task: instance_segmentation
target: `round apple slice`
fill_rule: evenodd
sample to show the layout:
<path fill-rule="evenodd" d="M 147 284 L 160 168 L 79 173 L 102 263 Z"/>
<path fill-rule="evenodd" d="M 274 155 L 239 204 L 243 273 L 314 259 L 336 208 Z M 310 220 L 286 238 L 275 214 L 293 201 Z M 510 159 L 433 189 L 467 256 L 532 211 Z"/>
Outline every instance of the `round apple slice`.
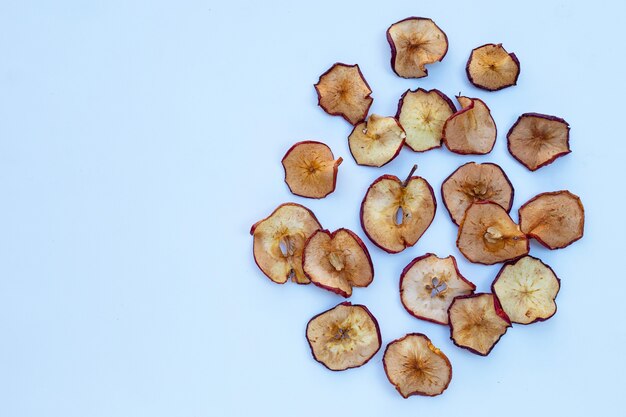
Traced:
<path fill-rule="evenodd" d="M 519 215 L 521 230 L 530 237 L 534 238 L 541 244 L 550 249 L 561 249 L 582 238 L 584 231 L 584 208 L 579 197 L 568 191 L 557 191 L 539 194 L 524 204 L 519 210 Z"/>
<path fill-rule="evenodd" d="M 415 259 L 406 266 L 402 272 L 400 280 L 400 292 L 402 304 L 409 313 L 417 318 L 444 325 L 448 324 L 448 309 L 454 298 L 461 295 L 468 295 L 474 293 L 475 285 L 463 277 L 459 271 L 455 258 L 451 256 L 444 258 L 439 258 L 431 252 Z"/>
<path fill-rule="evenodd" d="M 364 305 L 353 305 L 349 302 L 343 302 L 335 307 L 312 318 L 307 324 L 306 335 L 314 359 L 332 371 L 340 371 L 361 366 L 368 362 L 378 351 L 381 346 L 381 337 L 379 327 L 375 318 Z"/>
<path fill-rule="evenodd" d="M 405 132 L 396 119 L 392 117 L 384 117 L 372 114 L 367 121 L 357 124 L 348 138 L 350 150 L 357 164 L 362 165 L 378 167 L 385 165 L 396 157 L 399 153 L 404 143 L 406 136 Z"/>
<path fill-rule="evenodd" d="M 457 240 L 457 246 L 463 255 L 471 262 L 489 265 L 518 258 L 529 253 L 529 243 L 527 237 L 513 221 L 505 210 L 499 204 L 488 202 L 475 202 L 468 208 L 459 228 Z"/>
<path fill-rule="evenodd" d="M 507 134 L 508 148 L 511 155 L 530 170 L 534 171 L 553 162 L 558 158 L 571 152 L 569 145 L 569 124 L 564 120 L 558 117 L 535 113 L 525 113 L 520 116 Z"/>
<path fill-rule="evenodd" d="M 383 364 L 387 377 L 391 383 L 404 398 L 414 395 L 429 396 L 436 396 L 441 394 L 447 389 L 452 377 L 452 369 L 449 358 L 433 345 L 428 337 L 420 333 L 411 333 L 388 344 L 383 357 Z"/>
<path fill-rule="evenodd" d="M 557 309 L 555 300 L 560 288 L 560 281 L 551 268 L 538 259 L 531 256 L 526 256 L 514 262 L 505 264 L 498 274 L 492 285 L 492 290 L 507 315 L 513 323 L 526 324 L 547 320 L 555 314 Z"/>
<path fill-rule="evenodd" d="M 491 115 L 490 110 L 481 99 L 456 96 L 462 108 L 462 109 L 448 118 L 443 127 L 443 140 L 450 151 L 460 154 L 487 154 L 492 150 L 496 140 L 497 130 L 495 123 Z"/>
<path fill-rule="evenodd" d="M 290 148 L 282 159 L 282 163 L 285 173 L 285 181 L 293 194 L 304 197 L 313 198 L 324 198 L 335 190 L 338 168 L 343 160 L 341 157 L 335 160 L 332 152 L 328 146 L 320 142 L 312 141 L 303 141 L 295 144 Z"/>
<path fill-rule="evenodd" d="M 398 106 L 397 117 L 400 123 L 406 132 L 406 143 L 413 151 L 420 152 L 429 150 L 441 146 L 443 127 L 444 123 L 450 116 L 456 112 L 456 108 L 450 99 L 437 89 L 427 91 L 423 89 L 419 88 L 413 91 L 408 90 L 401 96 Z"/>
<path fill-rule="evenodd" d="M 450 336 L 455 345 L 486 357 L 511 325 L 510 320 L 499 304 L 493 294 L 481 293 L 471 295 L 457 297 L 452 303 L 449 309 Z"/>
<path fill-rule="evenodd" d="M 281 205 L 269 216 L 253 225 L 250 232 L 253 237 L 253 252 L 255 261 L 263 273 L 275 283 L 283 284 L 290 278 L 298 284 L 309 284 L 309 280 L 305 275 L 302 268 L 302 253 L 306 241 L 315 231 L 320 230 L 321 226 L 313 213 L 304 206 L 294 203 L 286 203 Z"/>
<path fill-rule="evenodd" d="M 442 60 L 448 51 L 448 40 L 446 35 L 430 18 L 411 17 L 392 24 L 387 31 L 387 39 L 391 48 L 391 65 L 394 72 L 399 76 L 405 78 L 421 78 L 428 75 L 428 71 L 424 66 Z"/>
<path fill-rule="evenodd" d="M 456 170 L 443 182 L 441 190 L 444 203 L 454 223 L 460 224 L 467 209 L 473 202 L 482 201 L 491 201 L 499 205 L 509 212 L 513 202 L 514 190 L 511 183 L 505 173 L 498 165 L 491 163 L 481 163 L 470 162 L 463 165 Z"/>
<path fill-rule="evenodd" d="M 433 191 L 427 181 L 417 176 L 412 176 L 418 166 L 414 166 L 404 183 L 395 176 L 389 175 L 384 175 L 375 180 L 370 186 L 362 202 L 360 215 L 362 227 L 370 240 L 379 247 L 389 253 L 397 253 L 415 244 L 433 221 L 436 209 L 436 202 Z"/>
<path fill-rule="evenodd" d="M 470 82 L 475 86 L 482 89 L 490 91 L 496 91 L 511 86 L 516 85 L 520 70 L 520 65 L 515 53 L 509 53 L 503 48 L 501 44 L 486 44 L 473 49 L 466 66 L 466 71 Z"/>
<path fill-rule="evenodd" d="M 331 115 L 337 115 L 342 117 L 353 125 L 365 120 L 373 99 L 370 95 L 372 91 L 363 76 L 358 65 L 349 65 L 341 63 L 335 63 L 330 69 L 320 76 L 319 81 L 315 85 L 318 97 L 318 105 L 326 112 Z"/>
<path fill-rule="evenodd" d="M 303 269 L 307 277 L 316 285 L 345 297 L 350 297 L 352 293 L 352 287 L 366 287 L 372 282 L 374 274 L 373 265 L 368 250 L 360 238 L 350 230 L 341 228 L 332 233 L 327 230 L 317 230 L 306 242 L 302 257 Z"/>

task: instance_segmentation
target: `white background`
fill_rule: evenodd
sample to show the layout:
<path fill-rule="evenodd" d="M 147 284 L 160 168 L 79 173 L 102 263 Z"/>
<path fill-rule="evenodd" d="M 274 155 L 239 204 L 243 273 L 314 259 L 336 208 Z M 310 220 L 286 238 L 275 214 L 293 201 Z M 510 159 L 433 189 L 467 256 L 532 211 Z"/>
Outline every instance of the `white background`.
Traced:
<path fill-rule="evenodd" d="M 624 139 L 623 131 L 625 8 L 621 2 L 364 2 L 116 1 L 97 3 L 4 1 L 0 6 L 0 330 L 0 416 L 186 416 L 465 415 L 618 415 L 626 370 L 623 273 Z M 586 237 L 566 249 L 550 252 L 533 243 L 530 252 L 552 266 L 563 282 L 556 316 L 544 323 L 512 327 L 488 357 L 480 357 L 451 344 L 448 328 L 412 318 L 401 306 L 398 291 L 399 272 L 413 258 L 427 252 L 456 256 L 461 272 L 486 292 L 499 268 L 469 264 L 454 246 L 456 230 L 440 200 L 440 183 L 458 166 L 471 160 L 501 164 L 515 186 L 514 220 L 520 205 L 539 192 L 568 189 L 581 197 L 586 209 Z M 423 332 L 450 357 L 454 372 L 449 389 L 441 397 L 402 399 L 384 376 L 381 351 L 363 368 L 332 373 L 312 359 L 304 334 L 308 319 L 343 300 L 315 286 L 273 285 L 252 262 L 250 226 L 287 200 L 311 207 L 325 228 L 349 227 L 365 240 L 375 264 L 375 280 L 367 289 L 356 289 L 350 301 L 367 305 L 379 321 L 384 344 L 409 332 Z M 464 158 L 441 148 L 418 155 L 405 148 L 397 159 L 381 169 L 356 166 L 348 150 L 349 124 L 318 109 L 313 83 L 333 62 L 358 63 L 373 91 L 372 113 L 394 115 L 399 97 L 407 88 L 438 88 L 451 97 L 460 92 L 487 102 L 498 127 L 498 139 L 491 155 Z M 414 162 L 435 190 L 439 207 L 433 224 L 416 246 L 396 255 L 385 254 L 365 238 L 357 217 L 366 186 L 383 173 L 404 177 Z M 447 34 L 451 46 L 443 62 L 430 66 L 428 78 L 403 80 L 391 72 L 385 30 L 391 23 L 412 15 L 432 17 Z M 532 174 L 507 153 L 505 135 L 519 114 L 536 111 L 563 117 L 571 124 L 571 154 Z M 292 196 L 284 183 L 280 158 L 294 142 L 307 139 L 322 140 L 343 159 L 335 192 L 321 201 Z M 518 85 L 492 94 L 470 86 L 464 68 L 470 49 L 488 42 L 500 42 L 522 62 Z"/>

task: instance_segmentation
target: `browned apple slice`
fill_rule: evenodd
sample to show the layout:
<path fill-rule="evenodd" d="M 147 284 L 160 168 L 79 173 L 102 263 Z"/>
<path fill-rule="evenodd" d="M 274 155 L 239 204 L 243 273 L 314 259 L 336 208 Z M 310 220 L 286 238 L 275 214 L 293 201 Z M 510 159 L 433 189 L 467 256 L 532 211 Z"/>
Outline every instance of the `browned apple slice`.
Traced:
<path fill-rule="evenodd" d="M 263 273 L 275 283 L 284 284 L 290 277 L 295 283 L 306 284 L 310 281 L 305 275 L 302 268 L 302 253 L 306 241 L 315 231 L 320 230 L 321 226 L 313 213 L 305 207 L 295 203 L 286 203 L 281 205 L 269 216 L 253 225 L 250 232 L 253 237 L 253 252 L 255 261 Z"/>
<path fill-rule="evenodd" d="M 460 224 L 467 209 L 473 202 L 482 201 L 491 201 L 501 206 L 509 213 L 513 202 L 514 190 L 511 183 L 505 173 L 498 165 L 491 163 L 481 163 L 470 162 L 463 165 L 456 170 L 443 182 L 441 190 L 444 203 L 454 223 Z"/>
<path fill-rule="evenodd" d="M 457 246 L 461 252 L 469 261 L 488 265 L 515 259 L 529 253 L 529 245 L 527 237 L 514 222 L 500 205 L 492 202 L 475 202 L 468 208 L 459 228 L 457 240 Z"/>
<path fill-rule="evenodd" d="M 538 259 L 531 256 L 526 256 L 514 262 L 505 264 L 498 274 L 492 285 L 492 290 L 507 315 L 513 323 L 526 324 L 547 320 L 555 314 L 557 309 L 555 300 L 560 288 L 560 281 L 551 268 Z"/>
<path fill-rule="evenodd" d="M 285 181 L 293 194 L 310 198 L 323 198 L 335 190 L 338 168 L 343 160 L 342 158 L 335 159 L 329 147 L 321 142 L 311 141 L 303 141 L 297 143 L 290 148 L 282 159 L 282 163 L 285 173 Z"/>
<path fill-rule="evenodd" d="M 496 140 L 497 132 L 495 123 L 486 104 L 481 99 L 457 96 L 457 99 L 462 107 L 462 109 L 448 118 L 443 127 L 443 140 L 450 151 L 460 154 L 487 154 L 492 150 Z"/>
<path fill-rule="evenodd" d="M 509 53 L 503 48 L 501 44 L 485 44 L 473 50 L 468 60 L 466 67 L 466 72 L 471 83 L 476 87 L 490 91 L 496 91 L 511 86 L 516 85 L 520 70 L 520 65 L 515 53 Z"/>
<path fill-rule="evenodd" d="M 511 326 L 511 322 L 493 294 L 479 293 L 471 295 L 457 297 L 452 303 L 449 309 L 450 335 L 455 345 L 482 356 L 487 356 L 495 345 Z"/>
<path fill-rule="evenodd" d="M 400 292 L 402 304 L 409 313 L 417 318 L 440 324 L 448 324 L 448 309 L 454 298 L 461 295 L 468 295 L 473 293 L 476 286 L 461 275 L 454 257 L 438 258 L 435 254 L 428 253 L 415 259 L 404 268 L 400 280 Z"/>
<path fill-rule="evenodd" d="M 387 31 L 387 39 L 391 48 L 391 65 L 394 72 L 399 76 L 405 78 L 420 78 L 428 75 L 428 71 L 425 66 L 442 60 L 447 53 L 448 41 L 446 34 L 429 18 L 411 17 L 392 24 Z"/>
<path fill-rule="evenodd" d="M 558 158 L 571 152 L 569 145 L 569 124 L 564 120 L 558 117 L 535 113 L 525 113 L 520 116 L 507 134 L 508 148 L 511 155 L 530 170 L 534 171 L 553 162 Z"/>
<path fill-rule="evenodd" d="M 406 132 L 406 143 L 412 150 L 420 152 L 436 148 L 441 146 L 443 127 L 445 122 L 456 110 L 455 106 L 449 98 L 437 89 L 427 91 L 419 88 L 413 91 L 407 90 L 402 96 L 398 105 L 397 117 Z"/>
<path fill-rule="evenodd" d="M 372 242 L 382 249 L 389 253 L 396 253 L 414 245 L 430 225 L 434 217 L 436 209 L 436 203 L 433 191 L 427 181 L 417 176 L 412 176 L 417 166 L 414 166 L 404 183 L 395 176 L 389 175 L 384 175 L 375 180 L 369 187 L 361 205 L 361 224 L 366 234 Z"/>
<path fill-rule="evenodd" d="M 332 371 L 340 371 L 361 366 L 368 362 L 378 351 L 381 346 L 381 337 L 379 327 L 375 318 L 364 305 L 353 305 L 349 302 L 343 302 L 335 307 L 312 318 L 307 324 L 306 335 L 314 359 Z"/>
<path fill-rule="evenodd" d="M 370 95 L 372 91 L 363 76 L 358 65 L 349 65 L 341 63 L 336 63 L 331 68 L 321 75 L 318 82 L 315 86 L 318 97 L 318 105 L 326 112 L 331 115 L 337 115 L 342 117 L 350 123 L 354 125 L 366 119 L 368 111 L 374 99 Z"/>
<path fill-rule="evenodd" d="M 345 297 L 351 296 L 353 287 L 366 287 L 372 282 L 374 274 L 373 265 L 368 250 L 360 238 L 350 230 L 341 228 L 332 233 L 327 230 L 318 230 L 306 242 L 303 254 L 303 269 L 307 277 L 316 285 Z"/>
<path fill-rule="evenodd" d="M 428 337 L 420 333 L 411 333 L 388 344 L 383 357 L 383 365 L 389 381 L 404 398 L 414 395 L 429 396 L 436 396 L 442 394 L 447 388 L 452 378 L 452 367 L 446 355 L 433 345 Z"/>
<path fill-rule="evenodd" d="M 356 125 L 349 137 L 349 144 L 350 150 L 357 164 L 362 165 L 379 167 L 385 165 L 396 157 L 399 153 L 405 141 L 406 135 L 403 129 L 395 118 L 391 117 L 384 117 L 373 114 L 366 121 Z"/>
<path fill-rule="evenodd" d="M 568 191 L 545 192 L 532 198 L 519 209 L 520 229 L 530 237 L 534 238 L 541 244 L 550 249 L 558 249 L 563 248 L 580 239 L 584 232 L 584 208 L 579 197 Z"/>

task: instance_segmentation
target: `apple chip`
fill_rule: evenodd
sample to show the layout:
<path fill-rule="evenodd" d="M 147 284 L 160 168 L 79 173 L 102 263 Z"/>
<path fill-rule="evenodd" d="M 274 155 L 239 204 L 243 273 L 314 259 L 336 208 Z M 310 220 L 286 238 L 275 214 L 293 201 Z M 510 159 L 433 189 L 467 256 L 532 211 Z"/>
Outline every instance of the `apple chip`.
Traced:
<path fill-rule="evenodd" d="M 444 325 L 448 324 L 448 309 L 454 298 L 461 295 L 468 295 L 474 293 L 475 285 L 463 277 L 459 271 L 455 258 L 451 256 L 440 258 L 433 254 L 429 253 L 415 259 L 404 268 L 400 280 L 400 292 L 402 304 L 409 313 L 417 318 Z"/>
<path fill-rule="evenodd" d="M 448 45 L 448 40 L 446 35 L 431 19 L 419 17 L 411 17 L 390 25 L 387 31 L 387 39 L 391 48 L 391 65 L 394 72 L 399 76 L 405 78 L 420 78 L 428 75 L 428 71 L 424 66 L 442 60 L 447 53 Z"/>
<path fill-rule="evenodd" d="M 283 284 L 290 278 L 298 284 L 306 284 L 310 281 L 305 275 L 302 268 L 302 253 L 306 241 L 315 231 L 320 230 L 321 226 L 313 213 L 305 207 L 295 203 L 286 203 L 281 205 L 269 216 L 253 225 L 250 232 L 253 237 L 253 252 L 255 261 L 263 273 L 275 283 Z"/>
<path fill-rule="evenodd" d="M 372 261 L 365 245 L 359 237 L 350 230 L 341 228 L 331 234 L 328 230 L 318 230 L 306 242 L 303 254 L 303 269 L 307 277 L 316 285 L 345 297 L 351 296 L 353 287 L 366 287 L 372 282 L 374 274 Z"/>
<path fill-rule="evenodd" d="M 495 123 L 486 104 L 481 99 L 456 96 L 462 109 L 450 116 L 444 124 L 443 131 L 443 140 L 450 151 L 460 154 L 487 154 L 492 150 L 496 140 L 497 132 Z"/>
<path fill-rule="evenodd" d="M 550 249 L 559 249 L 567 246 L 581 238 L 584 232 L 584 208 L 579 197 L 568 191 L 558 191 L 539 194 L 523 205 L 519 210 L 519 215 L 521 230 L 530 237 L 534 238 L 541 244 Z"/>
<path fill-rule="evenodd" d="M 414 395 L 429 396 L 436 396 L 442 394 L 447 388 L 452 378 L 452 369 L 449 358 L 433 345 L 428 337 L 420 333 L 411 333 L 388 344 L 383 357 L 383 364 L 387 377 L 391 383 L 404 398 Z"/>
<path fill-rule="evenodd" d="M 343 160 L 341 157 L 335 160 L 331 150 L 328 146 L 320 142 L 312 141 L 303 141 L 297 143 L 290 148 L 282 159 L 282 163 L 285 173 L 285 181 L 293 194 L 310 198 L 323 198 L 335 190 L 338 168 Z"/>
<path fill-rule="evenodd" d="M 368 362 L 378 351 L 381 346 L 381 337 L 379 327 L 375 318 L 364 305 L 353 305 L 349 302 L 344 302 L 329 310 L 313 317 L 308 323 L 306 330 L 306 336 L 314 359 L 332 371 L 340 371 L 361 366 Z"/>
<path fill-rule="evenodd" d="M 487 356 L 495 345 L 511 326 L 511 322 L 493 294 L 477 293 L 478 294 L 457 297 L 452 303 L 449 309 L 449 317 L 451 338 L 455 345 L 482 356 Z"/>
<path fill-rule="evenodd" d="M 492 285 L 492 290 L 507 315 L 513 323 L 526 324 L 547 320 L 555 314 L 557 309 L 555 300 L 560 288 L 560 281 L 551 268 L 538 259 L 531 256 L 526 256 L 514 262 L 505 264 L 498 274 Z"/>
<path fill-rule="evenodd" d="M 459 228 L 457 240 L 457 246 L 463 255 L 471 262 L 489 265 L 514 259 L 529 254 L 529 245 L 527 237 L 514 222 L 500 205 L 492 202 L 475 202 L 468 208 Z"/>
<path fill-rule="evenodd" d="M 420 152 L 432 149 L 441 146 L 442 137 L 444 124 L 449 117 L 456 112 L 456 108 L 450 99 L 437 89 L 427 91 L 423 89 L 419 88 L 413 91 L 408 90 L 401 96 L 398 106 L 397 117 L 400 123 L 406 132 L 406 143 L 412 150 Z"/>
<path fill-rule="evenodd" d="M 378 167 L 385 165 L 396 157 L 399 153 L 404 143 L 406 136 L 405 132 L 396 119 L 392 117 L 384 117 L 372 114 L 367 121 L 357 124 L 348 138 L 350 150 L 357 164 L 362 165 Z"/>
<path fill-rule="evenodd" d="M 501 44 L 486 44 L 474 49 L 471 53 L 466 66 L 467 75 L 471 83 L 475 86 L 482 89 L 490 91 L 496 91 L 511 86 L 516 85 L 520 70 L 520 65 L 515 53 L 509 53 L 503 48 Z"/>
<path fill-rule="evenodd" d="M 461 166 L 448 177 L 442 184 L 441 191 L 444 203 L 454 223 L 460 224 L 467 209 L 473 202 L 482 201 L 491 201 L 499 205 L 509 212 L 513 202 L 514 191 L 511 183 L 506 175 L 498 165 L 491 163 L 481 163 L 470 162 Z"/>
<path fill-rule="evenodd" d="M 436 203 L 433 191 L 427 181 L 420 177 L 412 176 L 417 166 L 414 166 L 404 183 L 395 176 L 389 175 L 384 175 L 375 180 L 369 187 L 361 205 L 361 224 L 366 234 L 372 242 L 382 249 L 389 253 L 397 253 L 415 244 L 433 221 L 436 209 Z"/>
<path fill-rule="evenodd" d="M 558 117 L 535 113 L 525 113 L 520 116 L 507 134 L 508 148 L 511 155 L 530 170 L 534 171 L 553 162 L 558 158 L 571 152 L 569 145 L 569 124 L 564 120 Z"/>
<path fill-rule="evenodd" d="M 341 63 L 336 63 L 331 68 L 321 75 L 318 82 L 315 86 L 318 97 L 318 104 L 327 114 L 341 116 L 350 123 L 354 125 L 366 119 L 368 111 L 373 101 L 370 95 L 372 91 L 363 76 L 358 65 L 349 65 Z"/>

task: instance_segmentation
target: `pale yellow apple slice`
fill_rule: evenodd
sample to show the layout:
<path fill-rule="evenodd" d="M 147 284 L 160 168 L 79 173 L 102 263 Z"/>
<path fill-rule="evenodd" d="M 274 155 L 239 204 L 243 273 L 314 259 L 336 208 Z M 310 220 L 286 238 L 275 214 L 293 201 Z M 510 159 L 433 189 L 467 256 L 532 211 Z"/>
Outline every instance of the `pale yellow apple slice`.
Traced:
<path fill-rule="evenodd" d="M 406 135 L 403 129 L 395 118 L 391 117 L 384 117 L 372 114 L 367 121 L 357 124 L 348 138 L 350 150 L 357 164 L 362 165 L 378 167 L 385 165 L 396 157 L 399 153 L 404 143 Z"/>

